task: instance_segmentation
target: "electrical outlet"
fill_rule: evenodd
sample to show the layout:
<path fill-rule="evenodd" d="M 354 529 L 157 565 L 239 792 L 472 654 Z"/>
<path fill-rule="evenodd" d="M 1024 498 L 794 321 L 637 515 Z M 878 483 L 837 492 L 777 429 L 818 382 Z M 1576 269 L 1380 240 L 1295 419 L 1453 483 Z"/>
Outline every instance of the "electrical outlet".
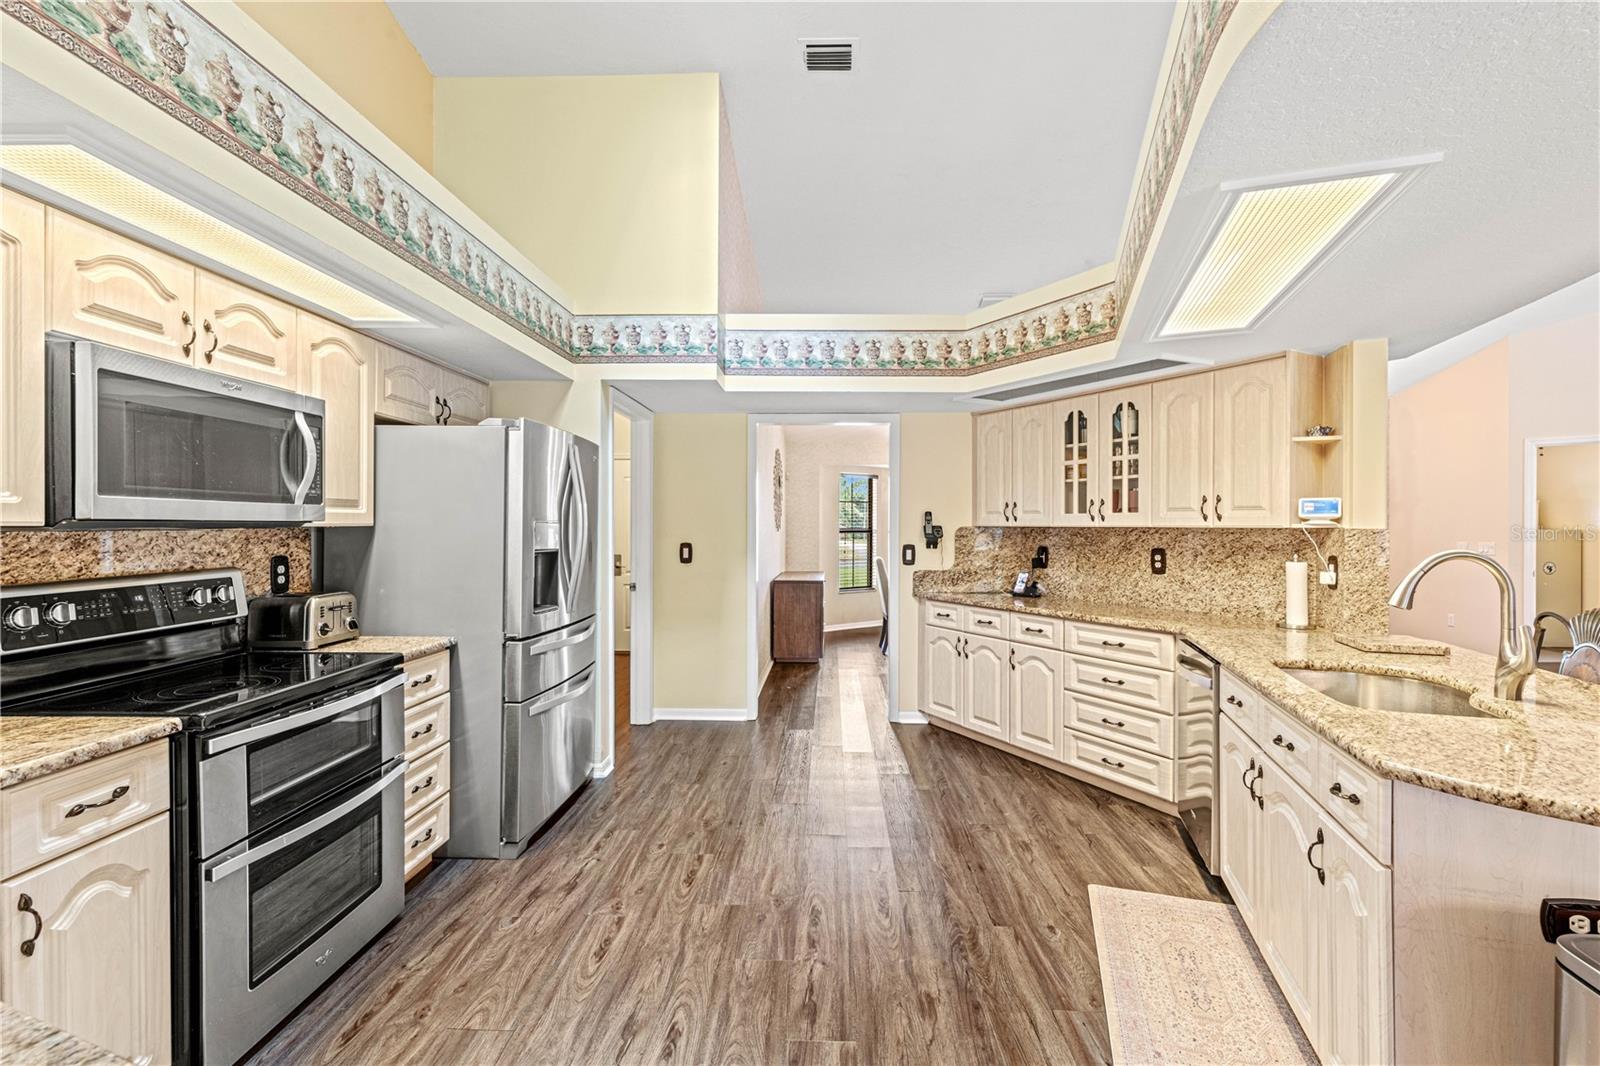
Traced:
<path fill-rule="evenodd" d="M 1452 628 L 1456 627 L 1456 616 L 1453 612 L 1446 615 L 1446 621 L 1447 627 Z"/>
<path fill-rule="evenodd" d="M 1600 900 L 1576 898 L 1545 898 L 1540 905 L 1540 922 L 1541 930 L 1546 941 L 1553 943 L 1559 936 L 1569 933 L 1590 933 L 1600 929 Z"/>
<path fill-rule="evenodd" d="M 1167 573 L 1167 558 L 1165 549 L 1161 547 L 1153 547 L 1150 552 L 1150 564 L 1152 574 L 1159 576 Z"/>

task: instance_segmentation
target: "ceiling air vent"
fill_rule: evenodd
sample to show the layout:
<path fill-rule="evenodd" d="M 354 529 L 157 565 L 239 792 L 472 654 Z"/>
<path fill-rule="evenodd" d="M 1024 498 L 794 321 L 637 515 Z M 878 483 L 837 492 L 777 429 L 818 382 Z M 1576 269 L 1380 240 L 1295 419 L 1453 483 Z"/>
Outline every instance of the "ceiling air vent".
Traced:
<path fill-rule="evenodd" d="M 853 58 L 855 43 L 853 39 L 800 39 L 805 69 L 809 72 L 851 72 L 853 68 Z"/>
<path fill-rule="evenodd" d="M 1104 368 L 1088 372 L 975 395 L 974 400 L 1001 403 L 1075 389 L 1092 384 L 1101 384 L 1179 367 L 1197 367 L 1194 363 L 1183 360 L 1158 358 L 1145 361 Z"/>

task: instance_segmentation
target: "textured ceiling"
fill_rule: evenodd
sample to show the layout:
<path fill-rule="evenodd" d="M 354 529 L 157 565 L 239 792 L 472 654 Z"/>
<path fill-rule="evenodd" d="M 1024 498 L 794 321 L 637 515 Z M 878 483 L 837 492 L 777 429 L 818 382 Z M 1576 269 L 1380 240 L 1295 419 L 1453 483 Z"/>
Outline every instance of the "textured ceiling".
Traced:
<path fill-rule="evenodd" d="M 1355 337 L 1390 337 L 1392 358 L 1409 355 L 1600 270 L 1600 4 L 1287 3 L 1274 14 L 1234 66 L 1208 118 L 1154 258 L 1149 279 L 1123 335 L 1125 360 L 1163 352 L 1226 359 L 1290 347 L 1323 352 Z M 1216 204 L 1221 182 L 1385 160 L 1437 151 L 1445 155 L 1250 334 L 1210 339 L 1147 341 Z"/>
<path fill-rule="evenodd" d="M 1173 11 L 1170 3 L 707 4 L 407 2 L 390 6 L 437 76 L 628 74 L 716 71 L 722 80 L 765 303 L 768 312 L 960 313 L 976 307 L 981 292 L 1028 290 L 1112 260 Z M 799 37 L 858 37 L 857 70 L 849 75 L 808 74 L 800 67 Z"/>

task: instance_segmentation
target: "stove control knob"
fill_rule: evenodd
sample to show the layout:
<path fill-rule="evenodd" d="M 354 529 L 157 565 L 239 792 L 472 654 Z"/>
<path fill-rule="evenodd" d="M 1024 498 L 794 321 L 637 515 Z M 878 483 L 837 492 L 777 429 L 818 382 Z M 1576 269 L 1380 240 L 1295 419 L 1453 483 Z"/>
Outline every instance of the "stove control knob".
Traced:
<path fill-rule="evenodd" d="M 327 636 L 331 631 L 331 625 L 325 621 L 320 623 L 317 628 L 318 634 L 322 636 Z"/>
<path fill-rule="evenodd" d="M 347 618 L 345 623 L 346 629 L 353 632 L 358 630 L 358 621 L 352 616 Z"/>
<path fill-rule="evenodd" d="M 15 630 L 24 631 L 34 628 L 40 623 L 41 617 L 38 608 L 30 605 L 18 605 L 6 612 L 4 620 L 6 625 Z"/>
<path fill-rule="evenodd" d="M 57 626 L 63 627 L 75 621 L 77 617 L 76 605 L 68 601 L 58 601 L 47 608 L 45 614 L 48 621 Z"/>
<path fill-rule="evenodd" d="M 196 607 L 206 607 L 212 602 L 213 596 L 213 591 L 209 588 L 195 588 L 189 593 L 188 598 L 189 603 Z"/>
<path fill-rule="evenodd" d="M 217 603 L 225 604 L 232 603 L 235 597 L 234 589 L 232 583 L 224 583 L 217 586 L 214 591 L 214 598 Z"/>

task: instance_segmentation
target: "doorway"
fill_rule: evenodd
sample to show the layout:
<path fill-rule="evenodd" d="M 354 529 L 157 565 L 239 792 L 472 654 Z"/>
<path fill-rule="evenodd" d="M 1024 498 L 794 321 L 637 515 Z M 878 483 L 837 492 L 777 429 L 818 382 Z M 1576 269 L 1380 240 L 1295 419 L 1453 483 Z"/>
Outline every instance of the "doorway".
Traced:
<path fill-rule="evenodd" d="M 651 695 L 653 688 L 651 607 L 652 411 L 613 387 L 608 390 L 605 460 L 611 519 L 603 532 L 609 565 L 602 570 L 608 584 L 603 592 L 609 618 L 607 651 L 611 666 L 610 700 L 603 703 L 600 727 L 606 766 L 626 750 L 632 728 L 653 722 Z"/>
<path fill-rule="evenodd" d="M 1583 611 L 1600 608 L 1600 442 L 1590 439 L 1530 441 L 1527 486 L 1528 530 L 1534 544 L 1524 546 L 1524 585 L 1529 613 L 1534 617 L 1549 612 L 1568 619 Z M 1540 665 L 1553 668 L 1573 645 L 1567 627 L 1553 622 L 1545 626 Z"/>

